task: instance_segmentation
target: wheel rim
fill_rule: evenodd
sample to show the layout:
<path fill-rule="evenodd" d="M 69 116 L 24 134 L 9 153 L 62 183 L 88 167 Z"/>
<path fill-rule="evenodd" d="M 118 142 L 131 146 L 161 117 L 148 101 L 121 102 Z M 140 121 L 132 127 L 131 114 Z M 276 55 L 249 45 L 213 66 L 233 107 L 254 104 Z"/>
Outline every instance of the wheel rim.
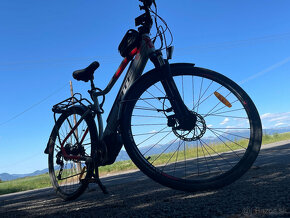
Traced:
<path fill-rule="evenodd" d="M 163 112 L 170 109 L 170 104 L 167 98 L 160 82 L 153 84 L 141 95 L 139 99 L 133 101 L 132 115 L 130 120 L 131 128 L 129 132 L 129 136 L 133 141 L 136 146 L 134 147 L 140 155 L 144 157 L 144 161 L 155 170 L 159 171 L 160 175 L 165 176 L 173 180 L 177 180 L 185 182 L 207 182 L 219 179 L 233 171 L 237 166 L 241 164 L 250 151 L 253 144 L 254 133 L 252 120 L 246 101 L 228 85 L 211 76 L 183 75 L 175 75 L 174 79 L 177 85 L 182 98 L 185 102 L 187 106 L 193 113 L 197 114 L 199 125 L 199 133 L 188 133 L 180 131 L 172 131 L 172 127 L 168 127 L 170 112 Z"/>
<path fill-rule="evenodd" d="M 52 182 L 56 190 L 66 197 L 73 195 L 80 190 L 80 189 L 84 184 L 85 178 L 88 177 L 88 167 L 84 161 L 76 160 L 65 159 L 61 151 L 61 145 L 71 130 L 79 120 L 80 120 L 81 116 L 77 114 L 70 114 L 63 119 L 60 126 L 56 129 L 53 141 L 55 142 L 53 145 L 53 150 L 50 156 L 50 164 L 53 164 L 50 168 L 51 172 L 51 176 Z M 67 153 L 76 156 L 91 156 L 92 149 L 91 138 L 91 133 L 89 130 L 88 125 L 85 119 L 84 119 L 75 130 L 73 134 L 68 137 L 64 145 L 65 149 Z"/>

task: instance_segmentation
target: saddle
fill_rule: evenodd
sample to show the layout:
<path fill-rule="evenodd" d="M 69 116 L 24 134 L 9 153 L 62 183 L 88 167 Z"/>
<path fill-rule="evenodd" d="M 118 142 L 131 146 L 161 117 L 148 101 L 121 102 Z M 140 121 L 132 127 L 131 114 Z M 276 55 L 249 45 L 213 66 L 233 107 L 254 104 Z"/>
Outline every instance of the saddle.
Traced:
<path fill-rule="evenodd" d="M 74 71 L 73 74 L 73 78 L 79 81 L 89 82 L 87 81 L 92 80 L 94 79 L 94 73 L 96 69 L 100 66 L 99 62 L 95 61 L 93 62 L 87 67 L 83 69 Z"/>

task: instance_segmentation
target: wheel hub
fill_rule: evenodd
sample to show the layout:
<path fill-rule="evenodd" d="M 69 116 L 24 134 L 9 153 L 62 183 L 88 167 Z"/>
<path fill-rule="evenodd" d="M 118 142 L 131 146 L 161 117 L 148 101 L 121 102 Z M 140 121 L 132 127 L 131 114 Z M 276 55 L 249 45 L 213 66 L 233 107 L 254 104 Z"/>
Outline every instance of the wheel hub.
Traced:
<path fill-rule="evenodd" d="M 192 112 L 196 117 L 196 123 L 192 129 L 188 130 L 181 129 L 178 127 L 173 127 L 172 129 L 175 135 L 179 138 L 185 141 L 195 141 L 200 139 L 205 134 L 206 130 L 206 124 L 204 119 L 201 115 L 196 113 L 197 112 Z"/>

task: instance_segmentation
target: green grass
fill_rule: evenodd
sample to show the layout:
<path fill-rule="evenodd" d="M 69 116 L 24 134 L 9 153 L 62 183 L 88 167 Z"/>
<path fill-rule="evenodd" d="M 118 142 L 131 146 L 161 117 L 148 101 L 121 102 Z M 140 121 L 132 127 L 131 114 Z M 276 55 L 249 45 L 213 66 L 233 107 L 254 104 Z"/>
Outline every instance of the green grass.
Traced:
<path fill-rule="evenodd" d="M 24 191 L 29 190 L 42 188 L 51 186 L 50 179 L 48 173 L 40 175 L 37 176 L 21 178 L 9 181 L 1 182 L 0 185 L 0 195 L 16 192 Z"/>
<path fill-rule="evenodd" d="M 276 142 L 290 139 L 290 132 L 286 132 L 288 133 L 280 133 L 282 134 L 274 133 L 273 135 L 269 135 L 265 134 L 263 137 L 262 141 L 262 145 Z"/>
<path fill-rule="evenodd" d="M 50 179 L 48 173 L 37 176 L 22 178 L 10 181 L 0 182 L 0 195 L 16 192 L 22 191 L 42 188 L 51 186 Z M 134 169 L 137 169 L 131 160 L 126 161 L 120 161 L 108 166 L 100 167 L 100 176 Z M 198 148 L 186 148 L 186 154 L 187 158 L 193 158 L 197 156 L 197 151 L 200 155 L 204 154 L 201 152 L 212 154 L 216 152 L 223 152 L 231 150 L 223 144 L 215 144 L 212 151 L 208 146 L 207 151 L 204 149 Z M 158 158 L 153 164 L 162 164 L 167 163 L 168 159 L 173 158 L 168 162 L 175 162 L 177 157 L 177 160 L 183 160 L 183 155 L 178 156 L 172 153 L 162 154 L 160 157 L 156 155 L 151 156 L 151 160 Z M 262 144 L 267 144 L 271 143 L 290 139 L 290 132 L 286 133 L 278 134 L 276 133 L 272 135 L 264 135 L 263 137 Z M 241 149 L 241 147 L 234 143 L 229 144 L 232 150 Z M 239 140 L 238 144 L 245 146 L 246 140 Z"/>

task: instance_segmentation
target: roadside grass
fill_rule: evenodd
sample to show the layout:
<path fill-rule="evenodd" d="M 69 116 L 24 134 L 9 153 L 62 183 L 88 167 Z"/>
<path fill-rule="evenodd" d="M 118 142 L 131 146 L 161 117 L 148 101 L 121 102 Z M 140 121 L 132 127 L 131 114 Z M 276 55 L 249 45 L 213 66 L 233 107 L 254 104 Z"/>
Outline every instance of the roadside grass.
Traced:
<path fill-rule="evenodd" d="M 49 175 L 47 172 L 46 174 L 38 175 L 39 176 L 26 177 L 13 180 L 9 181 L 1 182 L 0 185 L 0 195 L 16 192 L 24 191 L 29 190 L 37 189 L 51 186 Z"/>
<path fill-rule="evenodd" d="M 9 181 L 0 182 L 0 195 L 16 192 L 36 189 L 43 188 L 51 186 L 50 179 L 48 173 L 40 175 L 31 177 L 27 177 L 13 180 Z M 180 148 L 182 150 L 184 145 L 186 149 L 186 158 L 196 158 L 197 154 L 202 155 L 211 155 L 217 153 L 224 152 L 232 150 L 243 149 L 242 147 L 246 147 L 247 141 L 249 140 L 240 140 L 231 142 L 226 145 L 222 143 L 218 144 L 206 144 L 202 147 L 187 147 L 183 143 Z M 108 175 L 109 174 L 113 174 L 124 171 L 138 169 L 130 159 L 125 161 L 120 161 L 108 166 L 101 167 L 99 168 L 100 176 Z M 183 154 L 178 156 L 178 152 L 170 152 L 159 156 L 157 155 L 152 155 L 150 158 L 150 162 L 154 161 L 154 164 L 159 165 L 184 160 Z M 290 139 L 290 132 L 279 134 L 275 133 L 272 135 L 268 135 L 266 134 L 263 136 L 262 145 L 271 143 Z"/>
<path fill-rule="evenodd" d="M 263 137 L 262 141 L 262 145 L 272 143 L 281 141 L 288 140 L 290 139 L 290 132 L 286 132 L 288 133 L 280 133 L 282 134 L 275 133 L 271 135 L 268 134 L 264 134 Z"/>

